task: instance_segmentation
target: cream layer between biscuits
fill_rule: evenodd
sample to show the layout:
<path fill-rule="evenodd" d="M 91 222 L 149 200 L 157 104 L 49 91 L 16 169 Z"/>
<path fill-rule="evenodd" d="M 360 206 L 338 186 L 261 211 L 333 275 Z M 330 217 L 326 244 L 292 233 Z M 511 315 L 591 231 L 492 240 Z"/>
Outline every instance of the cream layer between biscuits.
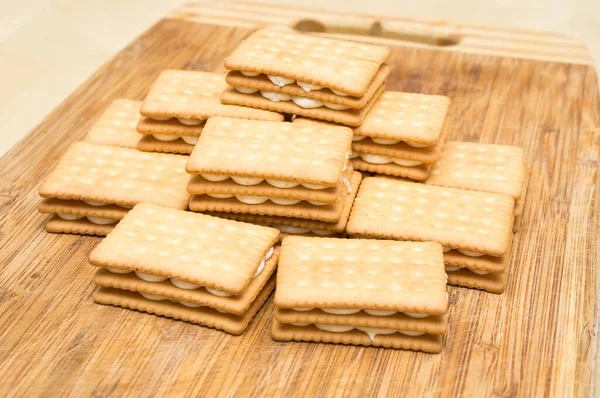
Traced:
<path fill-rule="evenodd" d="M 384 145 L 393 145 L 398 144 L 401 142 L 403 142 L 409 146 L 413 147 L 414 148 L 425 148 L 429 146 L 425 145 L 399 140 L 396 140 L 380 138 L 370 137 L 373 142 L 377 144 Z M 354 134 L 352 141 L 355 142 L 360 141 L 368 137 L 366 136 L 362 136 Z"/>
<path fill-rule="evenodd" d="M 54 213 L 62 219 L 69 221 L 79 220 L 85 218 L 91 222 L 98 225 L 108 225 L 118 223 L 119 219 L 110 218 L 102 217 L 94 217 L 88 216 L 67 214 L 59 213 Z M 110 204 L 108 203 L 93 201 L 80 201 L 92 206 L 99 207 L 107 206 Z M 120 205 L 116 205 L 126 209 L 131 209 L 131 207 Z M 69 199 L 64 199 L 56 198 L 59 200 L 67 200 Z"/>
<path fill-rule="evenodd" d="M 395 163 L 396 164 L 405 167 L 414 167 L 422 165 L 422 162 L 406 159 L 394 157 L 390 157 L 381 155 L 376 155 L 363 153 L 352 151 L 350 158 L 355 158 L 359 157 L 363 160 L 368 163 L 380 165 L 383 164 Z"/>

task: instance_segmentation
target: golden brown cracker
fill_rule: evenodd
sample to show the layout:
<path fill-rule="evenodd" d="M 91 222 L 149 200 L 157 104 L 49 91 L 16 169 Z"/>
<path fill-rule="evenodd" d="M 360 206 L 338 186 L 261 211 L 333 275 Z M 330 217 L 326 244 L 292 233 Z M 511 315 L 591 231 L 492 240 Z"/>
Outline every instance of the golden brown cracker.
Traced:
<path fill-rule="evenodd" d="M 96 121 L 90 130 L 82 140 L 85 141 L 99 144 L 116 146 L 132 148 L 136 148 L 137 142 L 142 136 L 136 131 L 136 125 L 140 116 L 139 112 L 142 102 L 125 99 L 117 99 L 109 105 L 109 106 Z"/>
<path fill-rule="evenodd" d="M 162 141 L 157 139 L 151 135 L 145 135 L 139 140 L 137 148 L 141 151 L 148 152 L 155 152 L 179 154 L 186 155 L 190 155 L 194 149 L 194 145 L 188 144 L 184 140 L 180 138 L 176 140 L 172 141 Z"/>
<path fill-rule="evenodd" d="M 146 117 L 140 117 L 137 126 L 137 131 L 140 133 L 145 135 L 152 134 L 179 135 L 180 136 L 199 136 L 202 132 L 204 125 L 204 121 L 199 125 L 187 125 L 183 124 L 176 119 L 172 119 L 164 121 L 159 121 Z"/>
<path fill-rule="evenodd" d="M 352 158 L 351 160 L 354 170 L 367 171 L 372 173 L 406 178 L 417 181 L 422 181 L 427 179 L 431 166 L 427 164 L 423 164 L 416 166 L 401 166 L 395 163 L 381 164 L 375 164 L 369 163 L 359 158 Z"/>
<path fill-rule="evenodd" d="M 53 216 L 46 222 L 46 231 L 50 233 L 63 233 L 98 236 L 105 236 L 113 230 L 116 224 L 110 224 L 106 225 L 96 224 L 86 219 L 72 220 L 64 220 L 57 216 Z"/>

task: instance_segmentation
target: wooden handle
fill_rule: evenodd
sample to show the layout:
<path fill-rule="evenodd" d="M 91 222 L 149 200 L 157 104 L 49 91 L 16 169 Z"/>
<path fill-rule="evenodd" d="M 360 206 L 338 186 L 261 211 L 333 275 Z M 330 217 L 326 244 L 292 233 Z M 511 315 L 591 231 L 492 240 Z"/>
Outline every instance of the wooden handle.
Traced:
<path fill-rule="evenodd" d="M 189 3 L 167 17 L 170 18 L 216 25 L 242 27 L 252 29 L 268 26 L 291 28 L 299 31 L 378 44 L 418 47 L 431 47 L 444 51 L 452 51 L 576 64 L 592 65 L 592 59 L 586 47 L 579 42 L 561 34 L 520 29 L 477 25 L 459 25 L 443 21 L 433 21 L 391 16 L 375 16 L 292 7 L 280 4 L 248 3 L 241 1 L 215 0 L 205 0 L 195 3 Z"/>

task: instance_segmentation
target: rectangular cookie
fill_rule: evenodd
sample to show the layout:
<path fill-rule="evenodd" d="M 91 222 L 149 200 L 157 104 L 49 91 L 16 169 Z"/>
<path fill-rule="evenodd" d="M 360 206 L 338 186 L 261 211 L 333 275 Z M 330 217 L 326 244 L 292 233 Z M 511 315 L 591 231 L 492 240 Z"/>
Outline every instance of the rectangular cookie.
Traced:
<path fill-rule="evenodd" d="M 338 199 L 340 195 L 340 189 L 347 193 L 349 181 L 354 170 L 350 169 L 344 171 L 343 177 L 336 186 L 320 190 L 310 189 L 300 185 L 290 188 L 283 189 L 275 187 L 264 181 L 259 184 L 250 186 L 241 185 L 236 183 L 231 179 L 218 182 L 213 182 L 206 180 L 201 175 L 193 175 L 188 184 L 188 192 L 199 195 L 203 194 L 252 196 L 256 197 L 279 198 L 321 202 L 324 203 L 335 203 Z"/>
<path fill-rule="evenodd" d="M 117 146 L 131 148 L 136 148 L 137 143 L 141 136 L 136 130 L 136 125 L 140 117 L 140 113 L 141 102 L 127 99 L 118 99 L 113 102 L 108 107 L 96 121 L 90 130 L 83 139 L 83 141 L 106 145 Z"/>
<path fill-rule="evenodd" d="M 461 268 L 467 268 L 473 270 L 476 272 L 486 272 L 491 273 L 503 271 L 508 266 L 510 259 L 510 249 L 512 242 L 512 238 L 507 251 L 503 256 L 497 257 L 487 255 L 479 256 L 472 256 L 462 253 L 456 249 L 448 251 L 444 253 L 444 260 L 448 273 L 450 268 L 458 267 Z"/>
<path fill-rule="evenodd" d="M 275 271 L 279 255 L 279 247 L 275 247 L 272 257 L 266 262 L 263 270 L 257 277 L 251 280 L 248 286 L 241 294 L 236 296 L 222 297 L 212 294 L 205 289 L 183 289 L 174 285 L 168 280 L 160 282 L 148 282 L 136 276 L 134 272 L 123 274 L 117 274 L 105 269 L 100 269 L 94 274 L 93 282 L 98 286 L 130 291 L 141 293 L 149 297 L 158 297 L 181 303 L 186 306 L 194 308 L 207 307 L 217 309 L 222 312 L 237 315 L 242 315 L 247 311 L 251 304 L 260 293 Z"/>
<path fill-rule="evenodd" d="M 143 203 L 134 207 L 102 242 L 90 254 L 89 260 L 92 265 L 106 268 L 113 272 L 124 272 L 135 271 L 138 277 L 153 282 L 157 282 L 169 279 L 179 287 L 194 289 L 203 288 L 216 295 L 240 295 L 255 276 L 261 272 L 274 244 L 278 241 L 279 230 L 154 205 Z M 214 293 L 210 289 L 220 292 Z"/>
<path fill-rule="evenodd" d="M 183 124 L 176 119 L 172 119 L 161 121 L 154 120 L 148 117 L 141 116 L 137 124 L 137 130 L 140 134 L 147 135 L 155 134 L 160 135 L 176 135 L 182 137 L 198 137 L 202 132 L 205 122 L 206 121 L 200 121 L 200 123 L 196 125 L 187 125 Z"/>
<path fill-rule="evenodd" d="M 38 211 L 41 213 L 63 215 L 69 221 L 78 218 L 93 217 L 120 220 L 125 216 L 130 209 L 120 206 L 114 204 L 102 205 L 99 206 L 86 203 L 82 201 L 74 200 L 62 200 L 54 198 L 50 199 L 43 199 L 38 205 Z"/>
<path fill-rule="evenodd" d="M 324 102 L 338 104 L 353 109 L 360 109 L 364 107 L 383 83 L 392 70 L 388 65 L 382 65 L 373 79 L 364 95 L 360 97 L 344 96 L 337 95 L 328 88 L 324 88 L 316 90 L 306 91 L 295 83 L 282 86 L 275 85 L 265 74 L 254 77 L 248 77 L 237 71 L 229 72 L 226 77 L 226 81 L 230 86 L 246 88 L 238 91 L 247 93 L 261 91 L 288 94 L 286 95 L 304 97 Z"/>
<path fill-rule="evenodd" d="M 54 214 L 46 223 L 46 231 L 50 233 L 62 233 L 97 236 L 105 236 L 113 230 L 116 224 L 117 223 L 105 224 L 98 224 L 88 220 L 89 219 L 84 218 L 72 220 L 66 220 Z"/>
<path fill-rule="evenodd" d="M 363 96 L 377 72 L 389 56 L 390 52 L 388 47 L 332 39 L 315 36 L 269 29 L 262 29 L 255 32 L 242 42 L 224 61 L 225 69 L 279 76 L 329 88 L 354 97 Z"/>
<path fill-rule="evenodd" d="M 279 229 L 284 234 L 290 234 L 306 236 L 323 236 L 331 234 L 344 234 L 350 211 L 362 177 L 359 172 L 353 172 L 350 180 L 351 188 L 347 195 L 340 219 L 334 223 L 328 223 L 319 221 L 296 218 L 249 214 L 235 213 L 212 212 L 206 213 L 218 217 L 270 226 Z"/>
<path fill-rule="evenodd" d="M 188 178 L 184 169 L 187 160 L 185 156 L 140 152 L 134 149 L 109 146 L 84 142 L 76 142 L 68 148 L 39 189 L 39 194 L 44 198 L 97 202 L 99 204 L 116 204 L 126 207 L 131 207 L 138 203 L 146 202 L 173 208 L 186 209 L 190 196 L 186 189 Z"/>
<path fill-rule="evenodd" d="M 208 72 L 180 70 L 163 70 L 150 88 L 140 110 L 141 115 L 162 121 L 174 118 L 185 124 L 201 124 L 202 121 L 214 116 L 225 116 L 246 119 L 283 121 L 283 115 L 272 112 L 236 106 L 222 104 L 219 99 L 220 95 L 227 86 L 225 79 L 225 74 Z"/>
<path fill-rule="evenodd" d="M 406 178 L 417 181 L 423 181 L 427 179 L 431 166 L 428 164 L 423 164 L 415 166 L 402 166 L 394 163 L 380 164 L 375 164 L 364 161 L 361 157 L 356 157 L 351 159 L 352 165 L 355 170 L 366 171 L 373 173 Z M 352 154 L 356 156 L 356 153 Z"/>
<path fill-rule="evenodd" d="M 435 145 L 440 139 L 450 103 L 450 98 L 444 96 L 390 91 L 386 91 L 377 100 L 361 125 L 355 129 L 355 135 L 379 139 L 396 140 L 411 144 L 430 146 Z"/>
<path fill-rule="evenodd" d="M 343 333 L 336 333 L 320 330 L 311 325 L 300 327 L 281 323 L 274 319 L 271 331 L 273 339 L 284 342 L 291 341 L 344 344 L 401 349 L 407 350 L 422 351 L 428 353 L 440 353 L 443 347 L 442 336 L 427 334 L 415 337 L 411 337 L 396 333 L 392 335 L 377 335 L 373 340 L 365 333 L 355 330 Z"/>
<path fill-rule="evenodd" d="M 500 294 L 505 290 L 507 282 L 508 270 L 506 269 L 500 272 L 491 273 L 484 275 L 479 275 L 468 270 L 465 268 L 458 271 L 448 272 L 448 284 L 457 286 L 483 290 L 490 293 Z"/>
<path fill-rule="evenodd" d="M 221 176 L 230 176 L 253 177 L 265 179 L 273 179 L 332 187 L 337 186 L 347 162 L 347 157 L 351 143 L 352 131 L 346 127 L 336 126 L 295 126 L 291 123 L 244 120 L 219 117 L 214 117 L 208 120 L 196 146 L 186 166 L 186 171 L 191 174 L 207 174 Z"/>
<path fill-rule="evenodd" d="M 153 135 L 145 135 L 138 141 L 137 147 L 140 151 L 147 152 L 153 152 L 170 153 L 186 155 L 190 155 L 192 152 L 195 145 L 186 143 L 182 138 L 178 138 L 172 141 L 164 141 L 156 139 Z"/>
<path fill-rule="evenodd" d="M 244 94 L 237 91 L 233 87 L 228 87 L 221 95 L 221 103 L 260 109 L 289 114 L 298 115 L 306 117 L 340 124 L 353 127 L 360 126 L 364 119 L 379 96 L 384 92 L 385 88 L 383 84 L 375 91 L 373 96 L 362 109 L 335 110 L 326 107 L 310 108 L 303 108 L 290 101 L 275 102 L 263 97 L 260 93 Z"/>
<path fill-rule="evenodd" d="M 432 167 L 431 174 L 425 183 L 431 185 L 465 189 L 474 191 L 489 192 L 511 196 L 517 201 L 521 197 L 525 181 L 524 149 L 514 146 L 451 141 L 445 144 L 438 162 Z"/>
<path fill-rule="evenodd" d="M 426 185 L 376 177 L 366 177 L 362 182 L 347 225 L 347 233 L 352 236 L 418 241 L 436 241 L 447 247 L 486 254 L 497 257 L 504 255 L 508 250 L 512 238 L 514 199 L 510 196 Z"/>
<path fill-rule="evenodd" d="M 97 288 L 92 297 L 96 303 L 116 306 L 180 320 L 213 328 L 235 335 L 240 335 L 245 331 L 251 321 L 269 297 L 275 286 L 275 276 L 273 276 L 254 300 L 246 312 L 242 315 L 224 314 L 208 307 L 190 308 L 178 303 L 167 301 L 148 300 L 138 293 L 110 288 Z"/>

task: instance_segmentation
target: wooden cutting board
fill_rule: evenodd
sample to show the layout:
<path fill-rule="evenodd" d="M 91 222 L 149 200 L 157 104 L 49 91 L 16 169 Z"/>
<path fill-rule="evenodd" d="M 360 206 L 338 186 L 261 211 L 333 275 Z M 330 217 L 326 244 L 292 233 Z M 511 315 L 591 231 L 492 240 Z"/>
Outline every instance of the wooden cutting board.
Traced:
<path fill-rule="evenodd" d="M 99 70 L 0 161 L 0 395 L 128 395 L 273 396 L 387 395 L 394 396 L 582 396 L 598 394 L 598 302 L 600 254 L 598 244 L 598 166 L 600 127 L 600 106 L 597 77 L 584 46 L 557 34 L 394 18 L 355 15 L 214 1 L 188 6 L 157 23 Z M 47 234 L 44 230 L 45 217 L 36 212 L 38 186 L 68 145 L 82 138 L 101 111 L 117 97 L 143 100 L 149 85 L 165 67 L 223 72 L 223 58 L 255 28 L 266 24 L 288 26 L 338 37 L 352 32 L 359 41 L 384 42 L 392 47 L 390 62 L 396 68 L 388 81 L 388 89 L 448 95 L 453 100 L 450 111 L 450 139 L 516 145 L 525 149 L 529 178 L 523 221 L 513 251 L 507 292 L 499 296 L 462 288 L 450 288 L 450 325 L 443 354 L 433 355 L 404 351 L 336 345 L 274 342 L 269 335 L 273 304 L 265 305 L 245 334 L 239 337 L 181 322 L 92 303 L 92 268 L 86 260 L 98 238 Z"/>

